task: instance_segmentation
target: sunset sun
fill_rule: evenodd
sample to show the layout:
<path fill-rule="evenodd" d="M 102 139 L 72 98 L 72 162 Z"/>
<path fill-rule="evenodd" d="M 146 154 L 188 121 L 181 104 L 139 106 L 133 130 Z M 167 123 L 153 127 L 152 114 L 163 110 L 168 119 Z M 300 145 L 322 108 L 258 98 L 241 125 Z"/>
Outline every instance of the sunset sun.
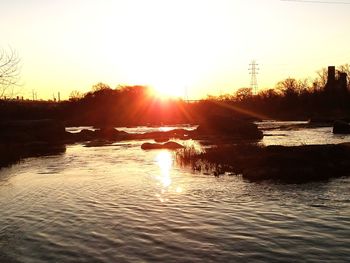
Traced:
<path fill-rule="evenodd" d="M 154 91 L 154 95 L 158 97 L 165 98 L 184 98 L 186 95 L 186 87 L 184 82 L 182 83 L 179 81 L 170 80 L 166 79 L 158 79 L 160 80 L 154 82 L 151 86 L 152 90 Z"/>
<path fill-rule="evenodd" d="M 185 96 L 184 93 L 180 88 L 172 87 L 172 85 L 164 84 L 158 84 L 160 85 L 152 86 L 154 93 L 154 94 L 156 97 L 165 98 L 182 98 Z"/>

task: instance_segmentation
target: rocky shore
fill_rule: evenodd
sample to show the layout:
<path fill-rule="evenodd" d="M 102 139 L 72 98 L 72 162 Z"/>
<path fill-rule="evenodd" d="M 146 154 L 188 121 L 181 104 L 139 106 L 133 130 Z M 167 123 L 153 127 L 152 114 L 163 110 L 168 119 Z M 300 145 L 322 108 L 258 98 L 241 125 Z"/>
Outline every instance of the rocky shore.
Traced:
<path fill-rule="evenodd" d="M 261 146 L 256 143 L 264 136 L 255 123 L 239 120 L 235 120 L 228 118 L 214 118 L 206 121 L 193 130 L 178 129 L 162 132 L 154 132 L 133 134 L 118 130 L 109 126 L 99 128 L 95 130 L 82 130 L 76 133 L 71 133 L 66 131 L 63 123 L 52 120 L 16 121 L 0 123 L 0 168 L 17 162 L 26 157 L 61 153 L 65 151 L 66 144 L 80 143 L 84 142 L 86 147 L 97 147 L 111 144 L 118 141 L 131 140 L 151 140 L 155 143 L 146 142 L 140 147 L 144 150 L 163 149 L 177 150 L 177 160 L 180 164 L 189 165 L 195 170 L 200 170 L 218 175 L 226 173 L 241 174 L 244 178 L 252 181 L 273 180 L 296 183 L 320 180 L 349 175 L 350 171 L 350 144 L 326 145 L 278 146 Z M 198 153 L 190 148 L 184 148 L 180 141 L 189 139 L 197 140 L 210 146 L 205 152 Z M 335 123 L 334 130 L 340 125 L 348 125 L 345 123 Z M 177 139 L 177 143 L 170 140 Z"/>
<path fill-rule="evenodd" d="M 57 154 L 65 152 L 66 148 L 64 143 L 66 135 L 65 129 L 63 124 L 59 122 L 51 120 L 33 120 L 29 121 L 8 121 L 0 123 L 0 168 L 16 163 L 24 158 L 37 156 Z"/>
<path fill-rule="evenodd" d="M 114 142 L 126 140 L 153 140 L 157 143 L 145 143 L 141 148 L 145 150 L 160 149 L 177 149 L 182 148 L 181 144 L 170 141 L 171 139 L 184 140 L 192 139 L 201 140 L 209 140 L 213 141 L 222 140 L 258 140 L 262 138 L 262 132 L 258 130 L 257 126 L 252 123 L 229 119 L 221 120 L 222 124 L 220 126 L 217 120 L 209 125 L 200 125 L 196 130 L 177 129 L 166 131 L 133 134 L 118 130 L 111 126 L 101 127 L 95 130 L 90 130 L 84 129 L 76 133 L 67 132 L 63 123 L 56 120 L 45 119 L 41 120 L 25 120 L 0 122 L 0 167 L 6 166 L 17 162 L 26 157 L 65 152 L 65 145 L 80 142 L 84 142 L 89 147 L 96 147 L 110 144 Z"/>
<path fill-rule="evenodd" d="M 198 153 L 191 149 L 185 149 L 178 152 L 177 157 L 178 162 L 184 165 L 189 165 L 195 170 L 205 171 L 217 175 L 228 173 L 240 175 L 245 179 L 252 181 L 275 180 L 290 183 L 300 183 L 312 181 L 324 180 L 337 177 L 346 176 L 350 175 L 350 144 L 327 145 L 313 145 L 291 146 L 263 146 L 251 144 L 242 144 L 219 146 L 207 149 L 205 153 Z"/>

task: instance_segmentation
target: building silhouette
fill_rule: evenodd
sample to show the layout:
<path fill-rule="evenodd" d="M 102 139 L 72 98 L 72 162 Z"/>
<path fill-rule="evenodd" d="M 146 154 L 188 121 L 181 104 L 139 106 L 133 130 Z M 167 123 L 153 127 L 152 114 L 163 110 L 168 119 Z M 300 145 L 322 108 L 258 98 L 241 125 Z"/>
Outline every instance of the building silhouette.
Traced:
<path fill-rule="evenodd" d="M 328 69 L 327 82 L 325 87 L 325 91 L 331 93 L 346 93 L 350 92 L 348 90 L 347 73 L 338 71 L 337 73 L 335 66 L 329 66 Z"/>

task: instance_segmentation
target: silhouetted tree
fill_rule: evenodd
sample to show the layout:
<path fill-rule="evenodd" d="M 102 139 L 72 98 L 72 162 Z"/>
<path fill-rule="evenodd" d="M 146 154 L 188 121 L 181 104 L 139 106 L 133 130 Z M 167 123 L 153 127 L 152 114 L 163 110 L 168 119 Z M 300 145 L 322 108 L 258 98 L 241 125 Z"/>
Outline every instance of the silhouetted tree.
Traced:
<path fill-rule="evenodd" d="M 209 101 L 213 101 L 217 100 L 217 96 L 208 94 L 207 95 L 205 100 Z"/>
<path fill-rule="evenodd" d="M 338 71 L 346 73 L 348 76 L 349 78 L 350 76 L 350 64 L 343 64 L 345 65 L 341 65 L 338 67 Z"/>
<path fill-rule="evenodd" d="M 3 49 L 1 50 L 0 51 L 0 99 L 4 98 L 5 97 L 11 97 L 11 98 L 16 95 L 16 93 L 14 89 L 18 84 L 20 71 L 19 66 L 20 60 L 17 53 L 12 48 L 8 51 L 7 51 Z"/>
<path fill-rule="evenodd" d="M 297 80 L 293 78 L 287 78 L 287 79 L 280 81 L 276 84 L 276 90 L 285 96 L 289 96 L 296 95 L 297 93 L 298 86 L 297 84 Z"/>
<path fill-rule="evenodd" d="M 279 96 L 278 95 L 275 89 L 264 89 L 266 90 L 261 90 L 258 95 L 260 98 L 265 100 L 268 99 L 275 97 Z"/>
<path fill-rule="evenodd" d="M 109 85 L 101 82 L 98 83 L 92 86 L 92 91 L 95 92 L 108 89 L 111 89 Z"/>
<path fill-rule="evenodd" d="M 317 77 L 315 79 L 313 83 L 313 87 L 315 91 L 319 90 L 323 90 L 327 82 L 328 75 L 328 71 L 327 68 L 322 68 L 315 73 L 317 73 Z M 344 64 L 337 67 L 337 69 L 338 72 L 343 72 L 347 74 L 349 79 L 350 75 L 350 64 Z M 348 81 L 348 85 L 350 89 L 350 84 Z"/>
<path fill-rule="evenodd" d="M 218 97 L 217 98 L 218 100 L 225 101 L 229 101 L 234 100 L 234 95 L 230 94 L 223 94 Z"/>
<path fill-rule="evenodd" d="M 297 80 L 293 78 L 288 78 L 284 80 L 277 83 L 276 88 L 279 92 L 280 92 L 285 96 L 296 96 L 308 91 L 309 87 L 309 82 L 307 79 Z"/>
<path fill-rule="evenodd" d="M 322 90 L 325 86 L 327 82 L 328 72 L 326 68 L 322 68 L 316 72 L 317 76 L 313 83 L 313 89 L 316 90 Z"/>
<path fill-rule="evenodd" d="M 69 100 L 72 101 L 77 101 L 83 98 L 84 96 L 85 95 L 81 92 L 76 90 L 74 90 L 70 93 L 69 98 Z"/>
<path fill-rule="evenodd" d="M 253 95 L 252 88 L 240 88 L 235 92 L 235 96 L 236 100 L 240 101 L 247 100 L 247 99 L 252 97 Z"/>

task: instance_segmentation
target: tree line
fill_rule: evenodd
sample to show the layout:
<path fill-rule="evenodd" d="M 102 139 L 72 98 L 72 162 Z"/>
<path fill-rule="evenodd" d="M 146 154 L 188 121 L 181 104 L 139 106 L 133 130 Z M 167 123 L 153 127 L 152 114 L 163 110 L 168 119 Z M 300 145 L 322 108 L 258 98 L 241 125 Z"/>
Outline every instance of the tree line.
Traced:
<path fill-rule="evenodd" d="M 345 117 L 350 116 L 349 106 L 350 98 L 348 90 L 350 89 L 349 82 L 346 92 L 330 94 L 326 92 L 325 87 L 327 83 L 328 72 L 325 68 L 318 71 L 316 79 L 302 79 L 288 78 L 277 83 L 275 88 L 263 90 L 256 94 L 249 88 L 242 88 L 233 93 L 219 96 L 209 96 L 201 101 L 189 103 L 181 99 L 173 99 L 163 100 L 154 96 L 146 86 L 118 86 L 114 89 L 103 83 L 96 83 L 88 93 L 82 93 L 78 91 L 72 91 L 68 101 L 63 101 L 59 103 L 35 102 L 10 102 L 3 99 L 14 95 L 19 79 L 19 65 L 20 61 L 16 52 L 10 49 L 10 52 L 0 51 L 0 119 L 18 119 L 51 118 L 63 120 L 73 125 L 107 125 L 111 124 L 120 125 L 146 125 L 188 123 L 197 123 L 203 120 L 206 116 L 227 115 L 239 118 L 261 119 L 265 118 L 280 119 L 300 119 Z M 338 66 L 337 71 L 346 73 L 350 76 L 350 64 Z"/>

